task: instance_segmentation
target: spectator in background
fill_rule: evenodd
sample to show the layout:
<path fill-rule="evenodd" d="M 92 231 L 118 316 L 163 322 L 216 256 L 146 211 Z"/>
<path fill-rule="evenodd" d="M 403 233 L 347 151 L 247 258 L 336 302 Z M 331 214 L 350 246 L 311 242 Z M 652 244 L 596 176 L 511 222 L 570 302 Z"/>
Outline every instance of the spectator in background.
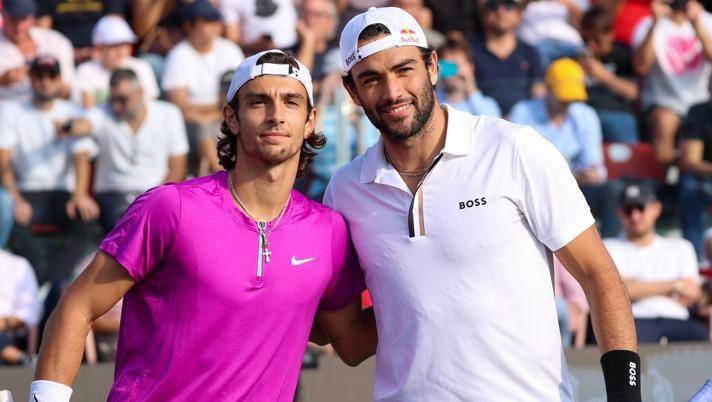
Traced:
<path fill-rule="evenodd" d="M 126 21 L 120 17 L 112 15 L 100 18 L 92 32 L 92 43 L 94 47 L 94 58 L 80 65 L 77 69 L 76 78 L 74 86 L 75 99 L 86 109 L 103 104 L 107 101 L 109 90 L 109 78 L 112 71 L 118 68 L 129 68 L 137 74 L 146 100 L 158 99 L 160 93 L 156 79 L 150 64 L 146 61 L 131 56 L 132 45 L 137 39 Z"/>
<path fill-rule="evenodd" d="M 708 335 L 705 326 L 689 317 L 688 307 L 696 303 L 701 294 L 697 261 L 693 247 L 688 241 L 680 238 L 662 237 L 656 234 L 655 225 L 663 206 L 657 199 L 654 189 L 649 185 L 644 183 L 627 185 L 620 198 L 620 207 L 619 214 L 625 229 L 625 238 L 606 239 L 605 243 L 620 272 L 631 299 L 639 343 L 658 342 L 664 337 L 669 341 L 707 341 Z"/>
<path fill-rule="evenodd" d="M 516 33 L 521 20 L 519 3 L 513 0 L 479 0 L 479 8 L 484 31 L 484 36 L 474 42 L 473 51 L 474 58 L 477 62 L 477 68 L 475 72 L 477 82 L 485 95 L 493 97 L 498 103 L 503 115 L 508 115 L 513 105 L 520 100 L 541 96 L 545 93 L 545 87 L 543 83 L 543 71 L 539 55 L 534 48 L 518 40 Z"/>
<path fill-rule="evenodd" d="M 219 132 L 209 132 L 205 131 L 198 140 L 198 150 L 200 159 L 199 176 L 210 174 L 223 170 L 223 167 L 220 165 L 218 157 L 215 151 L 217 146 Z M 220 110 L 225 106 L 226 98 L 230 85 L 234 75 L 234 70 L 231 69 L 224 72 L 220 78 L 218 102 Z"/>
<path fill-rule="evenodd" d="M 39 300 L 37 280 L 29 263 L 26 259 L 9 253 L 0 249 L 0 296 L 0 365 L 7 364 L 26 364 L 31 362 L 31 357 L 20 349 L 19 344 L 22 337 L 26 337 L 28 330 L 38 324 L 41 313 L 41 306 Z"/>
<path fill-rule="evenodd" d="M 708 101 L 692 106 L 680 129 L 681 143 L 680 165 L 681 173 L 678 184 L 679 210 L 683 236 L 692 243 L 700 259 L 704 253 L 704 248 L 702 240 L 708 208 L 712 202 L 712 101 Z M 710 94 L 712 92 L 712 79 L 709 83 Z"/>
<path fill-rule="evenodd" d="M 520 101 L 512 109 L 510 116 L 512 122 L 532 126 L 558 149 L 568 162 L 577 182 L 593 211 L 600 220 L 602 236 L 609 237 L 618 235 L 620 227 L 616 214 L 616 201 L 621 185 L 618 181 L 607 181 L 603 158 L 600 122 L 594 110 L 584 103 L 587 99 L 584 72 L 576 61 L 567 58 L 558 60 L 551 64 L 546 73 L 547 96 L 535 99 Z"/>
<path fill-rule="evenodd" d="M 333 0 L 303 0 L 299 9 L 299 19 L 296 26 L 299 41 L 292 51 L 296 56 L 312 73 L 316 81 L 324 75 L 323 70 L 324 59 L 328 53 L 336 51 L 336 47 L 333 43 L 339 21 L 336 7 Z"/>
<path fill-rule="evenodd" d="M 325 59 L 324 69 L 325 74 L 318 86 L 316 130 L 324 134 L 327 140 L 325 146 L 314 159 L 309 174 L 297 180 L 297 188 L 313 199 L 321 201 L 330 178 L 337 169 L 349 162 L 356 156 L 361 154 L 378 140 L 380 133 L 369 121 L 362 108 L 355 105 L 342 84 L 343 70 L 339 53 L 330 53 Z"/>
<path fill-rule="evenodd" d="M 3 0 L 2 16 L 3 24 L 0 34 L 0 44 L 12 44 L 20 51 L 26 62 L 30 62 L 39 55 L 52 55 L 60 62 L 62 74 L 62 91 L 59 95 L 68 96 L 74 76 L 74 52 L 71 43 L 63 35 L 56 31 L 34 25 L 36 8 L 34 0 Z M 31 97 L 31 91 L 28 84 L 27 100 Z M 7 57 L 5 53 L 0 53 L 0 59 Z"/>
<path fill-rule="evenodd" d="M 37 25 L 49 29 L 53 29 L 59 32 L 69 39 L 74 48 L 75 64 L 79 64 L 90 59 L 92 55 L 92 30 L 100 18 L 111 13 L 124 19 L 128 15 L 131 0 L 95 0 L 91 1 L 61 0 L 41 0 L 37 12 Z"/>
<path fill-rule="evenodd" d="M 107 104 L 88 113 L 88 118 L 91 122 L 92 130 L 99 148 L 93 187 L 101 210 L 101 223 L 107 233 L 113 228 L 126 209 L 138 195 L 149 189 L 167 182 L 180 182 L 185 178 L 188 146 L 183 120 L 179 109 L 170 103 L 155 100 L 146 101 L 138 76 L 132 69 L 116 69 L 112 74 L 110 80 L 110 96 Z"/>
<path fill-rule="evenodd" d="M 639 87 L 632 67 L 630 52 L 614 44 L 612 21 L 611 15 L 603 8 L 596 6 L 587 11 L 582 17 L 581 26 L 582 35 L 586 44 L 586 52 L 578 58 L 587 76 L 588 104 L 595 109 L 601 121 L 604 142 L 638 143 L 638 132 L 637 121 L 633 108 L 633 103 L 638 99 Z"/>
<path fill-rule="evenodd" d="M 711 70 L 712 50 L 712 15 L 706 12 L 696 0 L 672 0 L 668 2 L 661 0 L 653 0 L 651 4 L 653 15 L 641 21 L 635 29 L 633 44 L 634 49 L 633 65 L 637 73 L 644 78 L 640 98 L 642 106 L 645 110 L 646 130 L 650 133 L 658 161 L 665 168 L 676 161 L 675 139 L 681 120 L 693 104 L 707 100 L 709 96 L 707 88 Z"/>
<path fill-rule="evenodd" d="M 565 268 L 559 260 L 554 255 L 554 290 L 561 336 L 563 346 L 568 347 L 572 346 L 581 347 L 585 346 L 585 336 L 587 328 L 588 315 L 590 308 L 585 294 L 581 286 L 576 280 Z M 581 336 L 579 343 L 574 343 L 573 336 Z"/>
<path fill-rule="evenodd" d="M 520 39 L 537 49 L 541 57 L 543 66 L 547 67 L 551 62 L 559 58 L 574 57 L 580 54 L 584 46 L 583 41 L 577 29 L 584 8 L 588 6 L 588 1 L 564 0 L 534 0 L 525 3 L 522 13 L 522 22 L 518 33 Z"/>
<path fill-rule="evenodd" d="M 29 95 L 31 91 L 27 71 L 27 66 L 23 56 L 17 48 L 11 43 L 0 43 L 0 101 L 6 100 L 23 101 L 29 100 Z"/>
<path fill-rule="evenodd" d="M 62 87 L 59 62 L 51 56 L 41 56 L 34 61 L 30 69 L 30 76 L 34 95 L 31 102 L 21 103 L 6 102 L 0 111 L 0 178 L 2 186 L 10 192 L 14 201 L 15 224 L 10 242 L 11 249 L 31 262 L 41 284 L 50 279 L 66 278 L 84 253 L 87 241 L 91 232 L 87 223 L 98 216 L 98 207 L 89 194 L 90 158 L 95 149 L 92 140 L 71 138 L 72 134 L 87 131 L 89 123 L 80 119 L 81 111 L 79 107 L 58 97 Z M 64 244 L 57 250 L 49 250 L 40 246 L 31 228 L 34 224 L 55 225 L 62 231 Z"/>
<path fill-rule="evenodd" d="M 189 162 L 189 174 L 197 173 L 199 162 L 197 145 L 200 138 L 218 132 L 221 113 L 219 107 L 220 103 L 218 98 L 220 77 L 226 70 L 235 68 L 244 58 L 241 49 L 231 41 L 219 36 L 222 30 L 221 13 L 208 0 L 197 0 L 192 3 L 186 4 L 183 9 L 184 25 L 187 35 L 186 39 L 171 50 L 167 57 L 162 85 L 168 100 L 180 108 L 187 126 L 187 130 L 190 147 Z"/>
<path fill-rule="evenodd" d="M 255 1 L 233 0 L 220 0 L 220 8 L 225 20 L 225 36 L 239 45 L 246 53 L 250 54 L 274 48 L 286 49 L 294 46 L 297 42 L 297 12 L 293 0 L 267 0 Z"/>
<path fill-rule="evenodd" d="M 477 1 L 467 0 L 425 0 L 425 6 L 432 12 L 432 28 L 441 33 L 451 40 L 464 40 L 469 41 L 473 39 L 478 29 L 478 22 L 480 18 L 477 11 Z"/>
<path fill-rule="evenodd" d="M 183 28 L 183 19 L 180 12 L 183 6 L 192 0 L 132 0 L 131 25 L 139 40 L 137 52 L 139 57 L 149 62 L 154 70 L 155 77 L 162 77 L 165 63 L 165 58 L 169 51 L 186 37 Z"/>
<path fill-rule="evenodd" d="M 438 53 L 440 67 L 439 71 L 440 79 L 437 84 L 438 88 L 437 93 L 439 102 L 446 103 L 455 108 L 476 115 L 485 115 L 497 117 L 501 117 L 501 112 L 497 103 L 493 98 L 484 96 L 477 86 L 475 78 L 475 65 L 468 45 L 463 42 L 449 41 L 439 48 Z"/>

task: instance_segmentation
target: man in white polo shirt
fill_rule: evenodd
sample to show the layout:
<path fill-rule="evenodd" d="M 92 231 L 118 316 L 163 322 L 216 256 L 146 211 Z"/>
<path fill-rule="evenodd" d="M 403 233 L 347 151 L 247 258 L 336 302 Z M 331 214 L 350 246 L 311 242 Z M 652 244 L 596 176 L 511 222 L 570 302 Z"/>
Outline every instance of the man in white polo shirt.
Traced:
<path fill-rule="evenodd" d="M 362 156 L 335 173 L 325 195 L 325 203 L 345 215 L 374 305 L 378 331 L 375 401 L 571 401 L 573 396 L 558 329 L 552 282 L 552 250 L 583 287 L 590 303 L 593 324 L 603 356 L 601 360 L 609 401 L 640 401 L 640 361 L 636 351 L 635 329 L 625 288 L 594 227 L 590 211 L 560 153 L 530 127 L 511 124 L 500 119 L 474 116 L 437 103 L 432 87 L 437 81 L 437 57 L 427 46 L 424 33 L 412 17 L 399 8 L 372 8 L 348 21 L 340 40 L 345 87 L 381 133 L 381 139 Z"/>
<path fill-rule="evenodd" d="M 146 101 L 140 81 L 136 73 L 130 69 L 117 69 L 110 75 L 110 93 L 107 105 L 88 112 L 88 117 L 92 124 L 92 132 L 98 142 L 99 150 L 94 179 L 94 192 L 101 208 L 101 223 L 106 232 L 111 231 L 126 209 L 137 196 L 151 188 L 167 182 L 181 182 L 185 177 L 187 165 L 188 141 L 180 109 L 170 103 L 159 101 Z"/>

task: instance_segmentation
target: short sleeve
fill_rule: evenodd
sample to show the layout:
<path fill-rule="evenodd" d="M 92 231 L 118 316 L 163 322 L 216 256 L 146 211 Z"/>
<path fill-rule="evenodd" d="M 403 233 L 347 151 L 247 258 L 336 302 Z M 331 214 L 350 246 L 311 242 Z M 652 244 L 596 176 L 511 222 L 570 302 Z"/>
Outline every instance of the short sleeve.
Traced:
<path fill-rule="evenodd" d="M 691 278 L 696 280 L 700 279 L 698 262 L 696 253 L 693 245 L 687 239 L 675 239 L 680 242 L 680 252 L 678 256 L 681 266 L 681 276 L 685 278 Z"/>
<path fill-rule="evenodd" d="M 514 176 L 518 204 L 536 237 L 551 250 L 555 251 L 566 245 L 595 222 L 589 207 L 561 153 L 547 140 L 528 127 L 517 137 Z"/>
<path fill-rule="evenodd" d="M 360 294 L 366 289 L 362 271 L 356 257 L 354 248 L 349 235 L 344 219 L 337 212 L 332 212 L 332 242 L 331 246 L 332 258 L 332 276 L 324 296 L 320 304 L 320 309 L 327 310 L 335 310 L 344 307 L 360 296 Z"/>
<path fill-rule="evenodd" d="M 530 124 L 534 120 L 532 116 L 528 107 L 528 100 L 522 100 L 513 105 L 508 116 L 508 120 L 513 123 L 520 124 Z"/>
<path fill-rule="evenodd" d="M 603 142 L 601 126 L 599 118 L 593 108 L 583 103 L 578 103 L 571 106 L 575 111 L 574 117 L 576 120 L 576 129 L 579 139 L 582 145 L 582 151 L 579 157 L 572 161 L 572 169 L 596 167 L 601 168 L 604 164 L 603 152 L 602 150 Z"/>
<path fill-rule="evenodd" d="M 36 277 L 32 268 L 28 261 L 23 258 L 21 267 L 22 275 L 21 279 L 19 283 L 14 303 L 15 306 L 13 314 L 27 324 L 33 326 L 39 324 L 42 308 L 39 301 L 38 290 L 38 285 Z"/>
<path fill-rule="evenodd" d="M 18 139 L 16 130 L 14 129 L 15 121 L 14 116 L 18 114 L 12 109 L 15 109 L 13 103 L 9 102 L 0 103 L 0 122 L 3 122 L 0 125 L 0 148 L 5 149 L 12 149 L 17 145 Z"/>
<path fill-rule="evenodd" d="M 101 106 L 97 106 L 90 109 L 85 113 L 84 117 L 90 122 L 91 126 L 92 135 L 96 137 L 100 137 L 104 134 L 106 122 L 106 113 Z"/>
<path fill-rule="evenodd" d="M 187 76 L 185 68 L 191 65 L 190 61 L 184 60 L 183 43 L 182 43 L 175 46 L 168 54 L 165 64 L 165 69 L 162 78 L 161 85 L 163 89 L 167 91 L 182 88 L 188 88 Z"/>
<path fill-rule="evenodd" d="M 184 155 L 188 153 L 189 148 L 185 124 L 180 109 L 171 104 L 166 103 L 169 112 L 168 114 L 170 118 L 166 120 L 173 126 L 168 132 L 171 133 L 172 138 L 170 140 L 168 145 L 170 146 L 169 155 L 172 156 Z"/>
<path fill-rule="evenodd" d="M 642 43 L 646 36 L 652 24 L 652 17 L 646 17 L 639 22 L 636 26 L 634 30 L 632 39 L 631 46 L 634 50 L 638 48 Z"/>
<path fill-rule="evenodd" d="M 99 245 L 100 250 L 116 259 L 127 271 L 135 281 L 140 281 L 159 267 L 161 263 L 170 252 L 179 227 L 181 212 L 181 203 L 178 188 L 172 184 L 168 184 L 150 190 L 139 197 L 132 203 L 116 226 Z"/>

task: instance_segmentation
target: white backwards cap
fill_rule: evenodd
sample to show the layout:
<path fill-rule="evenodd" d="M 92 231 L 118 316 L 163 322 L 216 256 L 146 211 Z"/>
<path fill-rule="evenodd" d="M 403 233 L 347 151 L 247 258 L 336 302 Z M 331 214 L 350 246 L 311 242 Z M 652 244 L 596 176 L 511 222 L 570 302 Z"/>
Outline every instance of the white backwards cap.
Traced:
<path fill-rule="evenodd" d="M 428 48 L 426 37 L 424 32 L 413 16 L 398 7 L 384 7 L 380 8 L 372 7 L 366 11 L 353 17 L 345 26 L 340 37 L 340 48 L 342 65 L 345 73 L 349 72 L 351 68 L 361 60 L 380 51 L 395 47 L 406 46 L 415 46 L 423 48 Z M 358 43 L 359 34 L 367 27 L 376 24 L 382 24 L 388 28 L 391 34 L 378 39 L 359 48 Z"/>
<path fill-rule="evenodd" d="M 282 76 L 292 78 L 300 82 L 305 88 L 308 95 L 310 106 L 314 107 L 313 94 L 313 87 L 310 72 L 302 63 L 297 60 L 298 69 L 288 64 L 275 64 L 269 63 L 257 64 L 257 61 L 264 55 L 268 53 L 277 53 L 286 54 L 280 50 L 274 49 L 261 52 L 251 56 L 238 65 L 235 72 L 227 92 L 226 101 L 231 102 L 238 91 L 245 83 L 255 78 L 266 75 L 271 75 Z"/>

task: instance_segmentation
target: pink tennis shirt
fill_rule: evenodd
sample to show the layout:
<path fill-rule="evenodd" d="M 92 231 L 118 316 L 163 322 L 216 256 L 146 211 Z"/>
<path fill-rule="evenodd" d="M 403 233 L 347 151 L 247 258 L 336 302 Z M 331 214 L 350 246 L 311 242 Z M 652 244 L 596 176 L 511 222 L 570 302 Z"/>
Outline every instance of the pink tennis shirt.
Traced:
<path fill-rule="evenodd" d="M 99 246 L 102 251 L 112 256 L 125 268 L 136 283 L 124 297 L 114 382 L 108 401 L 187 401 L 208 400 L 231 401 L 292 401 L 311 325 L 317 309 L 338 309 L 357 299 L 364 288 L 363 275 L 356 261 L 345 223 L 339 214 L 295 191 L 281 221 L 268 236 L 271 254 L 269 263 L 263 262 L 261 277 L 257 276 L 258 232 L 256 224 L 236 208 L 227 187 L 227 174 L 223 171 L 210 176 L 154 188 L 133 203 L 117 226 Z"/>

